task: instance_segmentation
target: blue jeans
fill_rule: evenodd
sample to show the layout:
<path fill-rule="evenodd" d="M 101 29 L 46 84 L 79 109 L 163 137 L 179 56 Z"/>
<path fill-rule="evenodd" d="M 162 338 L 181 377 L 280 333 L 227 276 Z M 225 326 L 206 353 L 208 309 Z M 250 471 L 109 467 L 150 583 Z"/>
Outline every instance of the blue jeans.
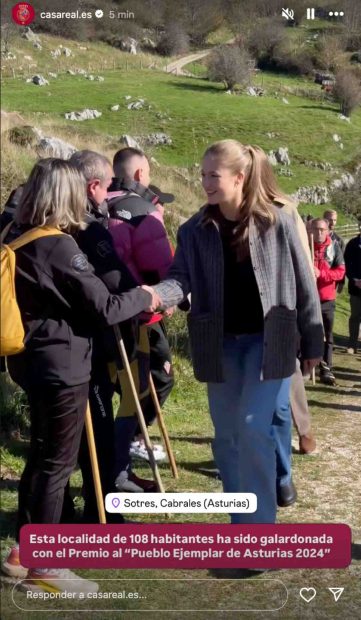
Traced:
<path fill-rule="evenodd" d="M 277 487 L 289 484 L 291 481 L 292 427 L 292 420 L 290 406 L 290 392 L 291 378 L 287 378 L 282 381 L 282 385 L 277 397 L 276 406 L 272 423 L 272 432 L 276 446 L 276 469 Z"/>
<path fill-rule="evenodd" d="M 276 464 L 275 441 L 271 429 L 278 396 L 283 383 L 283 379 L 260 381 L 263 350 L 263 334 L 252 334 L 233 337 L 225 337 L 223 353 L 224 383 L 208 383 L 208 397 L 211 416 L 215 431 L 215 437 L 212 443 L 213 454 L 221 476 L 224 492 L 251 492 L 257 495 L 258 505 L 256 513 L 231 515 L 231 522 L 240 524 L 263 523 L 274 523 L 276 518 Z"/>

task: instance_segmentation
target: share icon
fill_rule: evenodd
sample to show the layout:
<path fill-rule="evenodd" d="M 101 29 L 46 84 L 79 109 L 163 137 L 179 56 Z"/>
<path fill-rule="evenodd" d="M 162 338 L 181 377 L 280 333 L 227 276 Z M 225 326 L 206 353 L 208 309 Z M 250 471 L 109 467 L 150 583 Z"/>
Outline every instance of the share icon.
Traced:
<path fill-rule="evenodd" d="M 342 594 L 344 590 L 344 588 L 331 588 L 330 586 L 329 590 L 332 594 L 334 598 L 335 602 L 337 602 Z"/>

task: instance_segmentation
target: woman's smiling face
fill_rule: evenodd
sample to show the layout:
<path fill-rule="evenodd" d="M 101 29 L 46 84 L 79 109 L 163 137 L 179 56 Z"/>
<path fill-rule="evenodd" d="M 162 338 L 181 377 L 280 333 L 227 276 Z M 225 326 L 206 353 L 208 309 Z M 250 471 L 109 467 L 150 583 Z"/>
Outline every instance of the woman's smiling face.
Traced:
<path fill-rule="evenodd" d="M 235 174 L 228 168 L 217 158 L 211 155 L 206 155 L 202 162 L 202 167 L 201 171 L 203 188 L 207 196 L 208 204 L 214 204 L 229 203 L 233 202 L 236 196 L 239 192 L 239 187 L 243 177 L 242 173 Z"/>

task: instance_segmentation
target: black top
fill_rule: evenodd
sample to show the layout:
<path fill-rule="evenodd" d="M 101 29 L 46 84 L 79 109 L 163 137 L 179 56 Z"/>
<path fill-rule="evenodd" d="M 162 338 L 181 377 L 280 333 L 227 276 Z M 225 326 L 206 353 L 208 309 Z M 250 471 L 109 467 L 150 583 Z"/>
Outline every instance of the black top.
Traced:
<path fill-rule="evenodd" d="M 348 286 L 349 294 L 354 296 L 361 297 L 361 289 L 356 286 L 354 280 L 357 279 L 361 279 L 361 233 L 359 235 L 351 239 L 346 246 L 344 258 L 345 258 L 346 274 L 349 281 Z"/>
<path fill-rule="evenodd" d="M 144 310 L 150 302 L 150 294 L 140 289 L 133 289 L 118 296 L 112 295 L 100 279 L 94 275 L 94 270 L 72 237 L 68 235 L 39 238 L 16 250 L 16 294 L 25 331 L 25 352 L 8 357 L 8 368 L 13 379 L 26 390 L 33 386 L 48 384 L 63 386 L 75 386 L 89 381 L 91 362 L 91 338 L 96 328 L 110 326 L 126 320 Z"/>
<path fill-rule="evenodd" d="M 217 219 L 223 246 L 224 266 L 224 332 L 230 334 L 249 334 L 263 332 L 263 310 L 251 260 L 249 254 L 240 261 L 237 257 L 237 250 L 233 241 L 238 222 L 225 219 L 219 210 Z"/>

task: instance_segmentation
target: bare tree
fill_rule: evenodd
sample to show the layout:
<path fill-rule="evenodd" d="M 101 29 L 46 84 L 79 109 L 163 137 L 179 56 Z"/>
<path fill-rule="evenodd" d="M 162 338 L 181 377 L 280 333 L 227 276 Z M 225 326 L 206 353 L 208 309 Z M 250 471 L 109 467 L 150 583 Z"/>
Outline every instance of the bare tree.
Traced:
<path fill-rule="evenodd" d="M 158 44 L 157 49 L 158 53 L 167 56 L 175 55 L 189 52 L 189 38 L 181 23 L 177 22 L 173 22 L 165 26 L 165 31 Z"/>
<path fill-rule="evenodd" d="M 178 0 L 178 10 L 181 10 L 183 27 L 188 34 L 192 43 L 196 46 L 200 46 L 204 45 L 207 36 L 218 28 L 223 23 L 224 19 L 220 5 L 220 0 L 212 0 L 210 3 L 209 0 Z M 173 3 L 171 3 L 172 10 L 173 12 Z"/>
<path fill-rule="evenodd" d="M 246 50 L 235 46 L 228 46 L 224 45 L 215 49 L 210 56 L 208 63 L 208 76 L 210 80 L 224 82 L 226 90 L 232 90 L 236 84 L 243 86 L 249 83 L 254 64 L 250 56 Z"/>
<path fill-rule="evenodd" d="M 349 69 L 339 70 L 336 76 L 335 86 L 333 91 L 335 99 L 340 105 L 340 111 L 344 116 L 349 117 L 356 108 L 361 105 L 361 72 L 358 70 Z"/>
<path fill-rule="evenodd" d="M 338 70 L 342 64 L 344 47 L 342 41 L 342 37 L 330 34 L 323 34 L 320 38 L 317 45 L 319 65 L 324 69 L 334 72 Z"/>
<path fill-rule="evenodd" d="M 272 59 L 276 48 L 285 40 L 286 34 L 284 26 L 278 21 L 280 20 L 261 19 L 256 24 L 250 34 L 248 40 L 248 48 L 251 53 L 257 60 L 266 59 Z"/>

